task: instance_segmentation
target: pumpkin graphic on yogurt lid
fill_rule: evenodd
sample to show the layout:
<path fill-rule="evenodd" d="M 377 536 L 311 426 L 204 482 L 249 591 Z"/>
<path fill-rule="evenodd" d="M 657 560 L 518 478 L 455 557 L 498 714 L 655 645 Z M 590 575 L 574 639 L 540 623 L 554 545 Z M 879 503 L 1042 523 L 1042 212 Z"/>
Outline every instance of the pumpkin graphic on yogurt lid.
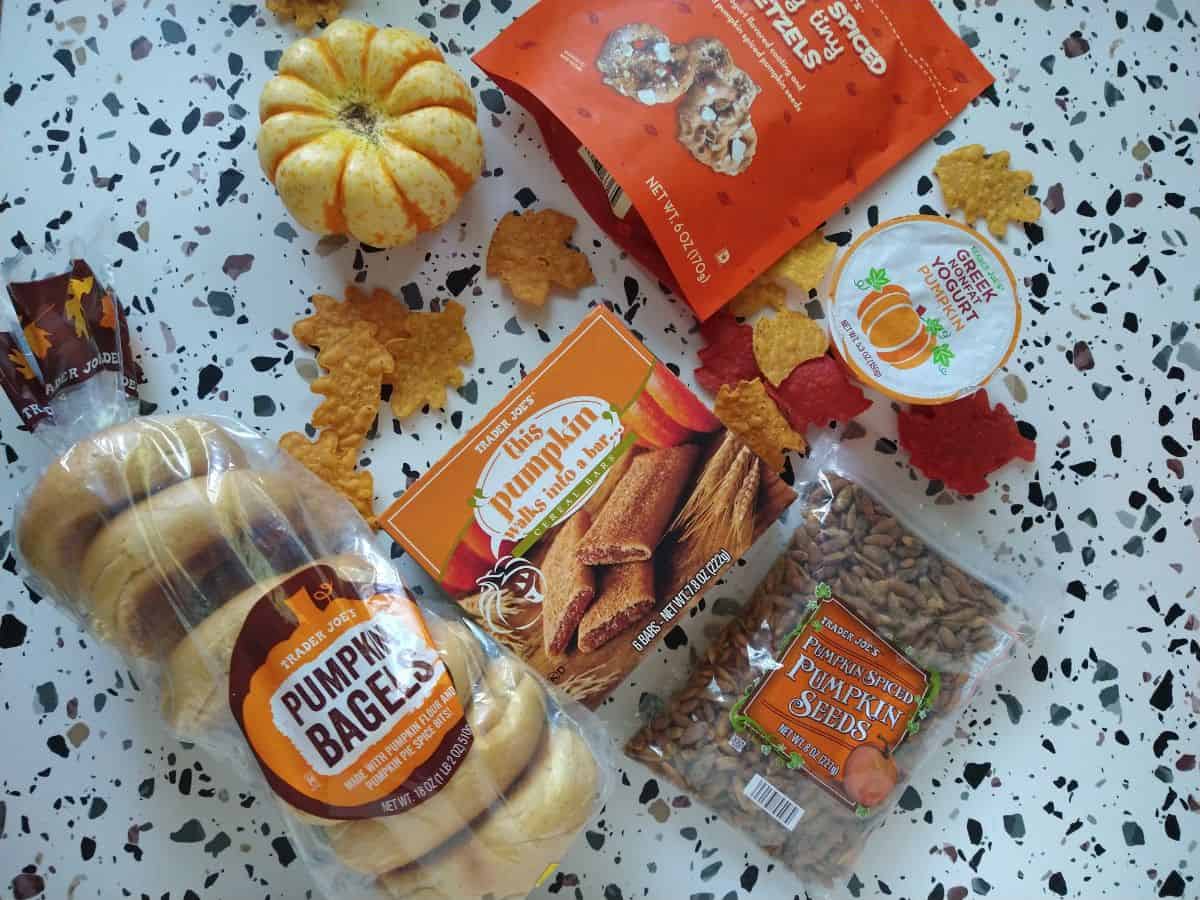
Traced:
<path fill-rule="evenodd" d="M 937 337 L 944 331 L 936 321 L 926 322 L 914 307 L 908 290 L 901 285 L 890 282 L 886 269 L 872 268 L 866 279 L 854 282 L 857 289 L 870 291 L 859 305 L 857 313 L 862 332 L 876 350 L 878 359 L 900 369 L 913 369 L 932 359 L 940 365 L 948 364 L 947 347 L 939 348 Z"/>

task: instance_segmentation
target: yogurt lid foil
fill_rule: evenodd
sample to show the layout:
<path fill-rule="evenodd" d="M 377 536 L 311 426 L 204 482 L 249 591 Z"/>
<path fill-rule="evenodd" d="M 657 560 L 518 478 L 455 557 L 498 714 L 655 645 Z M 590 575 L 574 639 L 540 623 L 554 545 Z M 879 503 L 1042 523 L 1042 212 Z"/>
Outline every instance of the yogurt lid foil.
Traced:
<path fill-rule="evenodd" d="M 965 225 L 942 217 L 917 215 L 888 220 L 862 235 L 850 246 L 834 273 L 828 309 L 832 346 L 859 380 L 898 401 L 930 406 L 945 403 L 978 390 L 1003 366 L 1015 348 L 1022 320 L 1015 276 L 999 250 L 987 238 Z"/>

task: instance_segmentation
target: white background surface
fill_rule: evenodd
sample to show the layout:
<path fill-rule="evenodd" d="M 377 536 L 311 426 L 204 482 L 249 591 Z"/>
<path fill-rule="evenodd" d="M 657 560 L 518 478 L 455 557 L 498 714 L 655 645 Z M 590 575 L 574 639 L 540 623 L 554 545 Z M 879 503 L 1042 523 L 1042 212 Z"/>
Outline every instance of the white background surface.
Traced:
<path fill-rule="evenodd" d="M 1060 185 L 1066 203 L 1043 217 L 1044 242 L 1011 228 L 1006 246 L 1016 273 L 1042 308 L 1028 308 L 1023 340 L 991 394 L 1038 430 L 1039 462 L 1006 468 L 968 508 L 972 527 L 1075 591 L 1043 599 L 1052 613 L 1031 659 L 1019 661 L 964 714 L 958 738 L 914 784 L 920 807 L 895 813 L 842 897 L 1196 896 L 1197 748 L 1196 534 L 1191 496 L 1197 447 L 1197 333 L 1196 12 L 1190 0 L 1116 3 L 939 3 L 997 77 L 997 104 L 984 99 L 952 124 L 948 146 L 968 141 L 1013 150 L 1015 164 L 1035 171 L 1039 196 Z M 448 227 L 402 251 L 377 254 L 289 230 L 290 219 L 258 169 L 253 143 L 256 96 L 270 74 L 265 58 L 295 36 L 266 13 L 234 26 L 229 3 L 7 0 L 0 29 L 0 136 L 0 254 L 40 243 L 47 231 L 97 233 L 100 248 L 125 257 L 119 284 L 150 379 L 143 396 L 164 411 L 184 408 L 239 416 L 272 436 L 300 426 L 313 408 L 310 355 L 288 336 L 312 291 L 337 292 L 355 273 L 395 291 L 413 283 L 425 301 L 446 296 L 447 275 L 480 261 L 493 224 L 528 186 L 542 205 L 574 213 L 599 282 L 577 299 L 556 298 L 542 311 L 517 310 L 497 284 L 478 275 L 462 294 L 478 356 L 467 387 L 447 408 L 393 428 L 386 411 L 367 453 L 382 505 L 439 455 L 584 315 L 589 302 L 614 301 L 654 351 L 690 375 L 697 341 L 689 311 L 615 250 L 582 212 L 545 157 L 535 124 L 510 102 L 498 116 L 480 108 L 490 170 Z M 0 604 L 10 636 L 27 626 L 22 642 L 0 650 L 0 897 L 26 866 L 45 881 L 45 897 L 302 898 L 309 884 L 299 860 L 288 865 L 279 818 L 265 795 L 248 792 L 222 761 L 175 742 L 160 725 L 151 692 L 134 686 L 120 660 L 23 587 L 9 554 L 0 575 Z M 749 843 L 661 782 L 668 819 L 653 818 L 646 769 L 617 756 L 617 793 L 564 862 L 555 895 L 591 898 L 791 898 L 800 888 Z M 712 600 L 744 598 L 774 552 L 767 541 L 685 626 L 689 647 L 658 651 L 604 710 L 617 745 L 633 730 L 641 692 L 669 693 L 719 622 Z M 478 91 L 488 87 L 467 56 L 524 6 L 350 1 L 349 13 L 434 34 Z M 943 206 L 938 189 L 918 194 L 941 149 L 931 142 L 828 226 L 829 233 L 861 234 L 875 205 L 880 219 Z M 0 419 L 6 466 L 0 476 L 0 556 L 6 553 L 12 500 L 44 452 L 7 411 Z M 222 268 L 233 254 L 253 254 L 253 268 L 235 279 Z M 867 419 L 894 436 L 894 412 L 880 401 Z M 218 203 L 222 172 L 245 175 L 231 195 Z M 151 52 L 135 62 L 130 50 L 144 35 Z M 182 127 L 192 107 L 203 117 L 189 134 Z M 876 456 L 871 439 L 858 439 L 855 452 Z M 973 787 L 966 777 L 983 765 L 991 772 Z M 1186 455 L 1173 457 L 1163 437 L 1170 434 Z M 425 585 L 409 560 L 400 561 L 405 575 Z M 130 231 L 136 253 L 112 241 Z M 74 74 L 53 54 L 66 48 Z"/>

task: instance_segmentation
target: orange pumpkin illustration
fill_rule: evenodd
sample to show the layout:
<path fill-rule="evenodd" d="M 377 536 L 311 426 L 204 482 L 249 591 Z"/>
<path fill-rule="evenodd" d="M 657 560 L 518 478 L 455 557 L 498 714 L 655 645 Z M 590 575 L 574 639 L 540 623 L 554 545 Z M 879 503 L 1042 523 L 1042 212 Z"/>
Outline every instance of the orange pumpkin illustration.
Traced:
<path fill-rule="evenodd" d="M 934 356 L 938 344 L 934 329 L 929 328 L 914 308 L 908 290 L 901 285 L 890 283 L 886 270 L 872 268 L 867 279 L 855 283 L 858 288 L 871 290 L 859 305 L 857 313 L 862 332 L 874 347 L 880 360 L 900 369 L 914 369 Z"/>

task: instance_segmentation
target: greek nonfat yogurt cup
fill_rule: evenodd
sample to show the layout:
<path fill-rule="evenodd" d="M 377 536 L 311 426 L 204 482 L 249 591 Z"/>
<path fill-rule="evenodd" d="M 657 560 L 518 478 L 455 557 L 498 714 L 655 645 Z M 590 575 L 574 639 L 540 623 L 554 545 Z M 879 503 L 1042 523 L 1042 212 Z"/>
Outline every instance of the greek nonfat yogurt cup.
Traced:
<path fill-rule="evenodd" d="M 831 345 L 859 380 L 895 399 L 912 404 L 941 405 L 979 389 L 1001 368 L 1015 348 L 1022 319 L 1014 273 L 995 245 L 973 229 L 947 218 L 917 215 L 889 220 L 866 232 L 851 245 L 834 272 L 828 310 Z"/>

